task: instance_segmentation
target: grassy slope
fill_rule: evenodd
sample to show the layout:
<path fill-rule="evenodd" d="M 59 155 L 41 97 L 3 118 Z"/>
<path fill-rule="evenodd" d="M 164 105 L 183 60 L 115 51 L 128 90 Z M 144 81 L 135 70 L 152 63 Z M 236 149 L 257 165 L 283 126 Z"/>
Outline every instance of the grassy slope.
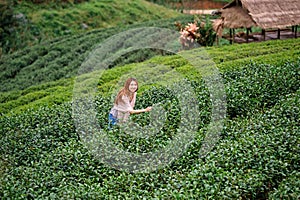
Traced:
<path fill-rule="evenodd" d="M 81 32 L 98 28 L 105 28 L 118 26 L 122 26 L 139 22 L 167 18 L 176 17 L 180 15 L 179 13 L 158 5 L 142 0 L 124 0 L 120 1 L 116 0 L 103 1 L 95 0 L 91 0 L 91 1 L 79 4 L 70 5 L 65 8 L 57 8 L 53 9 L 41 6 L 34 5 L 27 3 L 20 3 L 17 9 L 20 12 L 24 13 L 41 32 L 45 37 L 50 38 L 65 35 L 75 34 Z M 82 24 L 86 24 L 87 28 L 83 29 Z"/>
<path fill-rule="evenodd" d="M 83 61 L 93 49 L 94 47 L 98 45 L 104 40 L 114 35 L 124 31 L 138 27 L 147 27 L 151 26 L 175 29 L 174 22 L 176 20 L 191 20 L 191 16 L 183 17 L 150 21 L 123 27 L 116 27 L 104 29 L 99 29 L 72 36 L 67 36 L 44 42 L 39 45 L 36 45 L 10 55 L 2 56 L 0 60 L 0 81 L 2 86 L 0 91 L 8 91 L 16 89 L 22 89 L 35 84 L 39 84 L 44 82 L 57 80 L 64 77 L 70 77 L 75 75 L 76 71 Z"/>
<path fill-rule="evenodd" d="M 1 112 L 5 113 L 10 110 L 12 111 L 23 110 L 34 105 L 60 103 L 70 99 L 72 96 L 73 78 L 69 78 L 61 77 L 62 79 L 55 81 L 56 80 L 47 81 L 52 74 L 61 73 L 58 69 L 51 68 L 51 65 L 45 68 L 43 62 L 47 62 L 46 57 L 52 52 L 56 52 L 57 47 L 53 46 L 45 56 L 41 56 L 36 62 L 40 63 L 41 68 L 36 68 L 34 71 L 35 76 L 30 72 L 34 69 L 31 65 L 23 67 L 18 73 L 15 79 L 8 78 L 7 81 L 2 80 L 2 84 L 5 88 L 10 86 L 8 84 L 15 82 L 15 87 L 21 86 L 25 86 L 26 82 L 18 83 L 18 80 L 27 80 L 28 86 L 23 89 L 19 89 L 5 92 L 2 92 L 0 96 L 1 108 Z M 207 51 L 217 66 L 221 71 L 245 66 L 251 62 L 265 63 L 280 65 L 289 60 L 299 57 L 300 51 L 300 39 L 294 39 L 290 40 L 277 40 L 265 42 L 239 45 L 238 44 L 229 46 L 207 48 Z M 128 67 L 119 67 L 115 69 L 108 70 L 108 76 L 103 75 L 99 89 L 102 91 L 107 91 L 118 79 L 121 74 L 134 68 L 138 68 L 142 66 L 142 64 L 137 64 L 135 65 L 128 65 Z M 165 57 L 157 57 L 149 61 L 159 64 L 163 64 L 169 66 L 178 66 L 187 64 L 182 59 L 175 56 L 169 56 Z M 41 74 L 46 74 L 47 74 L 41 84 L 36 85 L 36 82 L 32 82 L 32 76 L 38 77 Z M 77 69 L 73 64 L 72 68 L 66 68 L 67 72 L 71 70 L 70 75 L 76 74 Z M 60 58 L 54 58 L 53 63 L 57 63 Z M 198 49 L 191 51 L 191 53 L 197 53 Z M 252 50 L 256 47 L 256 51 Z M 5 65 L 0 66 L 4 67 Z"/>

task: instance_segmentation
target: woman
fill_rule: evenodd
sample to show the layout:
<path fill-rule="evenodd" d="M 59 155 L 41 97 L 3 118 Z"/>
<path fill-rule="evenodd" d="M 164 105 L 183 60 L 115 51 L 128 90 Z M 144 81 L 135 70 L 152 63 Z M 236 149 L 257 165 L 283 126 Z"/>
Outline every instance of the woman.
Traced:
<path fill-rule="evenodd" d="M 119 122 L 125 122 L 127 121 L 130 114 L 136 114 L 151 111 L 152 107 L 147 107 L 146 109 L 134 110 L 135 103 L 136 99 L 136 93 L 138 89 L 138 84 L 137 80 L 133 78 L 128 78 L 130 79 L 127 79 L 124 86 L 118 93 L 115 99 L 113 108 L 111 110 L 109 114 L 109 125 L 114 125 Z"/>

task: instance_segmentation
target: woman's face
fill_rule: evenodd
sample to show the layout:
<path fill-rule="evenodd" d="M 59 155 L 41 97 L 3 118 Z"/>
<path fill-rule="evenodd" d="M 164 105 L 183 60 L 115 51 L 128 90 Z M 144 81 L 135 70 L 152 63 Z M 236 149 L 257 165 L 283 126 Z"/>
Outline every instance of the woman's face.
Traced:
<path fill-rule="evenodd" d="M 129 86 L 129 91 L 132 92 L 136 92 L 138 86 L 136 82 L 135 81 L 131 81 L 130 85 Z"/>

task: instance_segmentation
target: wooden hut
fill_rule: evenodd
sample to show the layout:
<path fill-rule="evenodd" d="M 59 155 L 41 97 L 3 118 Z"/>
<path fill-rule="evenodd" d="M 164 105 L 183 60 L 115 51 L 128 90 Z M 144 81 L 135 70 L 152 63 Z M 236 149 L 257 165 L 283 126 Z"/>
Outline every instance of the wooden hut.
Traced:
<path fill-rule="evenodd" d="M 248 42 L 249 36 L 249 32 L 251 31 L 251 27 L 260 27 L 262 30 L 262 36 L 264 41 L 266 34 L 266 30 L 272 29 L 276 29 L 277 33 L 277 38 L 280 38 L 280 30 L 285 29 L 288 27 L 292 27 L 292 31 L 295 37 L 297 37 L 297 27 L 300 23 L 300 0 L 234 0 L 216 12 L 221 15 L 220 19 L 215 20 L 213 26 L 219 37 L 222 36 L 223 28 L 229 28 L 230 32 L 230 36 L 231 40 L 234 40 L 235 32 L 234 30 L 238 28 L 244 28 L 247 30 L 246 37 Z"/>

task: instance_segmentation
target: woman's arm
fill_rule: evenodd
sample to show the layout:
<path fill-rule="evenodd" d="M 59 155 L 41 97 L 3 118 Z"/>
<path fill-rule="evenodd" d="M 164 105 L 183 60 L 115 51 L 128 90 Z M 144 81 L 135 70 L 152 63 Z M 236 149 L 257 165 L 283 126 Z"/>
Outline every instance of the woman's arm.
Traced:
<path fill-rule="evenodd" d="M 131 110 L 130 113 L 131 114 L 137 114 L 145 112 L 147 112 L 151 111 L 152 107 L 148 107 L 144 109 L 135 110 Z"/>
<path fill-rule="evenodd" d="M 122 110 L 121 111 L 123 110 L 129 112 L 131 114 L 137 114 L 145 112 L 147 112 L 151 111 L 152 107 L 148 107 L 144 109 L 134 110 L 133 106 L 132 105 L 127 96 L 123 96 L 122 98 L 123 100 L 123 104 L 119 104 L 119 108 L 122 108 L 118 110 Z M 136 94 L 135 92 L 133 100 L 133 105 L 135 102 Z"/>

